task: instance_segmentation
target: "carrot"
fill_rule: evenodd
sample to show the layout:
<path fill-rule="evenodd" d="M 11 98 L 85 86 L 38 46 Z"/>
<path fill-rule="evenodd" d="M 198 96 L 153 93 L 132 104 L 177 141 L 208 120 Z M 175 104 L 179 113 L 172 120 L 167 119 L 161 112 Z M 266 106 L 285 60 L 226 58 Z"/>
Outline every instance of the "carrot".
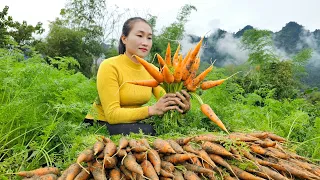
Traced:
<path fill-rule="evenodd" d="M 48 174 L 54 174 L 58 175 L 60 172 L 58 168 L 54 167 L 43 167 L 45 168 L 40 168 L 30 171 L 23 171 L 16 173 L 20 176 L 25 177 L 40 176 Z"/>
<path fill-rule="evenodd" d="M 104 158 L 104 154 L 105 153 L 101 152 L 96 156 L 96 159 L 103 159 Z"/>
<path fill-rule="evenodd" d="M 190 69 L 196 58 L 196 57 L 198 54 L 200 50 L 202 43 L 204 37 L 201 38 L 201 39 L 197 44 L 190 55 L 188 60 L 187 61 L 185 65 L 185 67 L 187 70 L 191 70 Z"/>
<path fill-rule="evenodd" d="M 160 84 L 159 83 L 157 80 L 153 79 L 149 79 L 147 80 L 143 80 L 127 81 L 127 83 L 128 83 L 141 86 L 152 87 L 156 87 Z"/>
<path fill-rule="evenodd" d="M 112 156 L 114 156 L 119 153 L 119 151 L 125 148 L 129 145 L 129 142 L 127 138 L 125 137 L 121 137 L 123 138 L 120 138 L 118 147 L 118 151 Z"/>
<path fill-rule="evenodd" d="M 127 153 L 125 149 L 119 149 L 117 155 L 119 157 L 123 157 L 127 155 Z"/>
<path fill-rule="evenodd" d="M 97 141 L 93 146 L 94 155 L 95 155 L 103 151 L 104 147 L 104 143 L 100 141 Z"/>
<path fill-rule="evenodd" d="M 141 165 L 143 172 L 144 175 L 152 180 L 159 180 L 159 178 L 154 168 L 151 163 L 148 160 L 144 160 L 141 164 Z"/>
<path fill-rule="evenodd" d="M 138 143 L 139 142 L 143 145 L 147 147 L 148 149 L 152 149 L 151 148 L 147 139 L 143 138 L 141 139 L 139 139 Z"/>
<path fill-rule="evenodd" d="M 170 145 L 176 153 L 183 153 L 184 151 L 182 147 L 176 142 L 170 139 L 168 140 L 166 141 L 168 141 Z"/>
<path fill-rule="evenodd" d="M 213 65 L 210 65 L 209 67 L 195 78 L 194 79 L 192 83 L 192 84 L 193 87 L 197 87 L 200 83 L 201 82 L 203 81 L 209 72 L 211 72 L 212 68 L 213 70 Z"/>
<path fill-rule="evenodd" d="M 258 138 L 251 136 L 247 134 L 239 133 L 232 133 L 227 136 L 231 139 L 236 140 L 248 142 L 251 142 L 259 140 Z"/>
<path fill-rule="evenodd" d="M 268 137 L 268 133 L 264 132 L 254 132 L 250 133 L 247 133 L 250 135 L 254 137 L 261 138 L 259 139 L 264 139 Z"/>
<path fill-rule="evenodd" d="M 136 161 L 135 157 L 131 154 L 128 154 L 124 159 L 123 163 L 125 167 L 129 170 L 138 174 L 143 175 L 143 171 L 141 167 Z"/>
<path fill-rule="evenodd" d="M 147 152 L 147 156 L 149 160 L 152 164 L 157 174 L 161 173 L 160 172 L 161 166 L 161 160 L 159 155 L 157 151 L 153 149 L 151 149 Z"/>
<path fill-rule="evenodd" d="M 224 175 L 223 178 L 225 180 L 237 180 L 229 175 Z"/>
<path fill-rule="evenodd" d="M 290 162 L 286 162 L 282 160 L 278 162 L 279 164 L 279 165 L 283 166 L 286 170 L 287 171 L 291 174 L 299 178 L 304 179 L 320 179 L 320 177 L 315 175 L 314 174 L 300 168 L 298 168 L 300 167 L 293 164 L 290 164 Z"/>
<path fill-rule="evenodd" d="M 276 144 L 276 142 L 271 140 L 266 139 L 264 140 L 258 140 L 254 142 L 258 144 L 262 147 L 274 147 Z"/>
<path fill-rule="evenodd" d="M 300 167 L 309 171 L 315 174 L 316 175 L 320 176 L 320 167 L 315 166 L 317 165 L 309 164 L 310 163 L 300 161 L 296 159 L 290 158 L 289 161 L 293 163 L 294 163 Z"/>
<path fill-rule="evenodd" d="M 265 174 L 273 179 L 278 180 L 287 180 L 289 179 L 285 177 L 279 173 L 267 167 L 263 166 L 259 166 L 260 171 L 265 173 Z"/>
<path fill-rule="evenodd" d="M 161 161 L 161 168 L 166 171 L 171 172 L 171 173 L 174 172 L 175 168 L 173 164 L 169 162 L 165 161 Z"/>
<path fill-rule="evenodd" d="M 186 144 L 192 140 L 192 137 L 184 137 L 186 138 L 182 138 L 176 139 L 176 141 L 177 143 L 182 146 Z"/>
<path fill-rule="evenodd" d="M 202 147 L 206 152 L 215 154 L 225 156 L 232 157 L 233 155 L 222 146 L 218 144 L 206 141 L 202 145 Z"/>
<path fill-rule="evenodd" d="M 39 180 L 57 180 L 58 178 L 59 177 L 55 174 L 47 174 L 45 175 L 41 176 L 40 175 Z"/>
<path fill-rule="evenodd" d="M 133 179 L 133 177 L 131 173 L 124 165 L 120 165 L 120 169 L 122 173 L 125 173 L 123 174 L 131 179 Z"/>
<path fill-rule="evenodd" d="M 141 58 L 138 56 L 134 55 L 135 58 L 136 56 L 136 58 L 144 67 L 154 79 L 160 83 L 163 82 L 163 77 L 161 73 L 161 72 L 158 71 L 153 65 L 149 63 L 145 60 Z"/>
<path fill-rule="evenodd" d="M 177 180 L 184 180 L 183 174 L 178 170 L 176 168 L 173 173 L 174 177 L 175 175 L 174 179 Z"/>
<path fill-rule="evenodd" d="M 218 155 L 213 154 L 209 154 L 210 158 L 216 163 L 226 168 L 230 171 L 235 175 L 235 174 L 232 169 L 230 165 L 228 165 L 230 164 L 226 162 L 223 158 Z"/>
<path fill-rule="evenodd" d="M 224 79 L 217 80 L 211 81 L 213 80 L 209 81 L 203 82 L 200 87 L 201 87 L 202 90 L 206 90 L 216 86 L 220 85 L 230 78 L 240 72 L 236 72 L 238 73 L 235 73 L 232 75 Z"/>
<path fill-rule="evenodd" d="M 286 139 L 282 137 L 272 133 L 268 133 L 268 137 L 273 140 L 280 142 L 285 142 L 286 140 Z"/>
<path fill-rule="evenodd" d="M 288 159 L 291 157 L 287 154 L 282 152 L 275 148 L 271 147 L 267 147 L 267 151 L 268 150 L 274 154 L 274 156 L 280 158 L 284 159 Z"/>
<path fill-rule="evenodd" d="M 162 58 L 160 54 L 157 53 L 156 55 L 157 55 L 158 62 L 161 68 L 166 64 L 166 63 L 163 58 Z"/>
<path fill-rule="evenodd" d="M 184 163 L 183 165 L 187 170 L 197 173 L 214 173 L 213 171 L 206 168 L 204 168 L 200 166 L 195 165 L 188 163 Z"/>
<path fill-rule="evenodd" d="M 160 152 L 161 153 L 176 153 L 172 148 L 168 142 L 164 140 L 160 139 L 155 139 L 157 140 L 154 140 L 153 144 L 154 148 Z"/>
<path fill-rule="evenodd" d="M 119 160 L 115 157 L 114 156 L 112 157 L 105 156 L 103 163 L 104 164 L 104 168 L 107 169 L 111 169 L 115 167 L 118 161 Z"/>
<path fill-rule="evenodd" d="M 233 171 L 237 176 L 238 177 L 241 179 L 249 180 L 247 179 L 254 180 L 262 180 L 264 179 L 253 175 L 252 174 L 245 171 L 233 165 L 231 165 Z"/>
<path fill-rule="evenodd" d="M 136 161 L 140 163 L 147 159 L 147 153 L 146 152 L 136 153 L 138 152 L 134 153 L 133 154 L 136 159 Z"/>
<path fill-rule="evenodd" d="M 182 56 L 180 55 L 178 64 L 177 65 L 175 68 L 173 75 L 174 77 L 174 82 L 180 82 L 182 78 L 182 64 L 183 64 L 182 60 Z"/>
<path fill-rule="evenodd" d="M 199 150 L 197 153 L 198 156 L 202 159 L 206 161 L 209 165 L 213 167 L 214 170 L 216 167 L 216 165 L 212 160 L 206 151 L 202 149 L 203 150 Z"/>
<path fill-rule="evenodd" d="M 168 67 L 172 66 L 171 59 L 171 51 L 170 42 L 168 42 L 167 49 L 166 50 L 165 59 L 167 66 L 170 66 Z"/>
<path fill-rule="evenodd" d="M 196 154 L 197 154 L 197 151 L 199 150 L 194 149 L 191 144 L 187 144 L 183 146 L 183 149 L 188 152 L 190 152 Z"/>
<path fill-rule="evenodd" d="M 110 157 L 114 155 L 116 153 L 117 149 L 116 144 L 114 142 L 110 141 L 107 143 L 106 143 L 105 147 L 103 153 L 104 151 L 104 157 Z"/>
<path fill-rule="evenodd" d="M 164 160 L 172 163 L 175 164 L 181 163 L 186 161 L 192 158 L 193 157 L 197 157 L 193 154 L 175 154 L 167 156 L 166 156 L 162 159 Z"/>
<path fill-rule="evenodd" d="M 189 71 L 189 75 L 187 79 L 184 83 L 184 84 L 188 89 L 189 85 L 188 87 L 189 84 L 191 88 L 192 86 L 193 88 L 192 83 L 193 80 L 196 76 L 196 74 L 200 64 L 200 59 L 201 58 L 197 57 L 194 63 L 191 67 Z"/>
<path fill-rule="evenodd" d="M 160 171 L 160 175 L 167 178 L 174 178 L 174 175 L 170 172 L 164 171 L 166 170 L 161 169 Z"/>
<path fill-rule="evenodd" d="M 132 139 L 130 140 L 129 141 L 129 146 L 130 146 L 132 151 L 137 152 L 144 152 L 148 150 L 148 148 L 137 141 L 133 139 Z"/>
<path fill-rule="evenodd" d="M 79 164 L 75 163 L 70 166 L 69 167 L 67 170 L 68 172 L 65 179 L 68 180 L 73 180 L 81 171 L 81 166 L 80 168 Z M 84 168 L 83 170 L 85 170 Z"/>
<path fill-rule="evenodd" d="M 202 180 L 198 177 L 200 176 L 197 176 L 194 172 L 190 171 L 186 171 L 184 174 L 184 179 L 187 180 Z"/>
<path fill-rule="evenodd" d="M 104 169 L 102 165 L 103 164 L 97 161 L 96 161 L 91 165 L 90 164 L 89 169 L 92 174 L 94 179 L 97 180 L 107 180 L 106 175 Z"/>
<path fill-rule="evenodd" d="M 180 44 L 179 44 L 173 57 L 173 62 L 172 60 L 173 67 L 176 67 L 177 66 L 179 62 L 179 58 Z"/>
<path fill-rule="evenodd" d="M 193 163 L 191 164 L 194 164 L 198 166 L 202 166 L 202 164 L 200 160 L 199 161 L 198 157 L 192 157 L 190 161 Z M 204 163 L 205 163 L 205 162 L 204 161 Z"/>
<path fill-rule="evenodd" d="M 121 178 L 121 173 L 119 169 L 117 168 L 115 168 L 111 170 L 109 174 L 110 180 L 120 180 Z"/>
<path fill-rule="evenodd" d="M 205 134 L 201 135 L 198 135 L 193 138 L 194 141 L 197 142 L 204 141 L 217 142 L 221 141 L 221 138 L 212 134 Z"/>
<path fill-rule="evenodd" d="M 164 82 L 169 83 L 175 82 L 174 81 L 174 77 L 172 73 L 170 71 L 168 66 L 166 65 L 164 65 L 162 73 L 164 80 Z"/>
<path fill-rule="evenodd" d="M 86 168 L 81 170 L 81 172 L 76 176 L 74 180 L 85 180 L 89 179 L 90 175 L 88 172 L 89 172 L 89 168 L 88 167 Z"/>
<path fill-rule="evenodd" d="M 230 150 L 230 152 L 234 155 L 235 159 L 240 160 L 241 162 L 242 159 L 240 153 L 235 149 L 237 148 L 231 147 Z"/>
<path fill-rule="evenodd" d="M 171 178 L 160 176 L 160 178 L 158 179 L 163 180 L 172 180 L 172 178 Z"/>
<path fill-rule="evenodd" d="M 184 81 L 187 80 L 187 79 L 189 75 L 189 71 L 185 68 L 187 61 L 188 61 L 192 51 L 190 50 L 192 49 L 190 49 L 187 54 L 183 60 L 181 65 L 180 66 L 181 71 L 182 75 L 181 79 Z"/>
<path fill-rule="evenodd" d="M 219 118 L 214 112 L 208 104 L 202 104 L 201 107 L 201 111 L 212 121 L 216 124 L 222 129 L 225 131 L 229 134 L 228 130 L 226 128 L 222 122 Z"/>

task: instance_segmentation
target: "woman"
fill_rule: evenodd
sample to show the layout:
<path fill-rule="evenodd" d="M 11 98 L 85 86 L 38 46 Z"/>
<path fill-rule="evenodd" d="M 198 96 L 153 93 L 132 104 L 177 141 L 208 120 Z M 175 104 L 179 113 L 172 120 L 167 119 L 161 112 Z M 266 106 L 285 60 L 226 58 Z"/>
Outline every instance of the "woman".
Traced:
<path fill-rule="evenodd" d="M 85 122 L 92 124 L 93 119 L 97 119 L 100 124 L 106 124 L 111 136 L 112 134 L 128 134 L 131 132 L 138 133 L 141 128 L 144 133 L 154 135 L 155 133 L 151 125 L 139 123 L 139 121 L 155 115 L 161 115 L 170 110 L 176 110 L 183 114 L 190 109 L 190 97 L 188 93 L 184 91 L 175 93 L 171 93 L 165 94 L 165 91 L 159 86 L 155 88 L 133 85 L 125 82 L 133 80 L 140 80 L 153 79 L 150 75 L 138 61 L 131 55 L 137 55 L 142 58 L 146 57 L 149 53 L 152 46 L 152 29 L 146 20 L 139 17 L 129 18 L 124 24 L 119 44 L 119 55 L 107 59 L 100 64 L 97 76 L 97 87 L 99 100 L 93 104 L 93 110 L 86 117 Z M 152 98 L 152 93 L 156 96 L 157 102 L 151 106 L 143 106 Z"/>

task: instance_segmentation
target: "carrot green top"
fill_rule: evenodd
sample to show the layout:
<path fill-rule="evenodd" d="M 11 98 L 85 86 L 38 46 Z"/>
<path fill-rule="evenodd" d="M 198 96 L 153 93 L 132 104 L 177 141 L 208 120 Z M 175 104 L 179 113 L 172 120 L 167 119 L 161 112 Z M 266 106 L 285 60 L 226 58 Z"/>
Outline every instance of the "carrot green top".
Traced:
<path fill-rule="evenodd" d="M 125 82 L 135 80 L 145 80 L 154 78 L 144 69 L 143 65 L 133 62 L 125 53 L 117 56 L 104 60 L 100 65 L 97 75 L 97 88 L 99 97 L 97 101 L 93 103 L 93 108 L 86 117 L 88 119 L 96 119 L 102 121 L 106 121 L 111 124 L 126 123 L 133 123 L 148 117 L 148 106 L 142 106 L 150 100 L 153 93 L 157 100 L 165 93 L 164 89 L 159 86 L 155 88 L 140 86 L 127 83 L 123 84 Z"/>

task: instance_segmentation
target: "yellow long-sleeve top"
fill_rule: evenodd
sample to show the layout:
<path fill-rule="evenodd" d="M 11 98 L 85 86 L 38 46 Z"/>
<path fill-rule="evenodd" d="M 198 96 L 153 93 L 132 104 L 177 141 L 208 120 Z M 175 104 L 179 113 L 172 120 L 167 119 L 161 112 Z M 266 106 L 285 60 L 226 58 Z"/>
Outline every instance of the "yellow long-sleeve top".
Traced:
<path fill-rule="evenodd" d="M 153 78 L 140 63 L 134 63 L 125 53 L 117 56 L 104 60 L 100 65 L 97 75 L 97 89 L 100 102 L 93 103 L 92 111 L 85 117 L 88 119 L 96 119 L 102 121 L 106 121 L 110 124 L 127 123 L 133 123 L 148 117 L 148 106 L 142 106 L 150 100 L 153 93 L 158 100 L 165 92 L 163 88 L 159 86 L 154 88 L 141 86 L 130 84 L 124 82 L 135 80 L 145 80 Z"/>

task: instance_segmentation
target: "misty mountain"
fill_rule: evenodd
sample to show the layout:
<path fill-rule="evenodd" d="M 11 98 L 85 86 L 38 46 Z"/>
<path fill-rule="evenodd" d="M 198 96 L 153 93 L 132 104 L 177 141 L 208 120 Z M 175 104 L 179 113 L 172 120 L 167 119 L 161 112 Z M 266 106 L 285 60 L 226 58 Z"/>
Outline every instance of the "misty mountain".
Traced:
<path fill-rule="evenodd" d="M 308 76 L 303 80 L 308 84 L 312 86 L 316 86 L 320 87 L 320 29 L 318 29 L 313 32 L 304 28 L 303 26 L 295 22 L 288 22 L 279 32 L 272 32 L 273 39 L 275 47 L 277 52 L 285 58 L 289 58 L 296 54 L 301 50 L 305 48 L 310 48 L 313 50 L 313 54 L 307 66 Z M 201 56 L 202 61 L 206 61 L 209 62 L 211 58 L 212 60 L 216 59 L 215 66 L 221 67 L 229 64 L 233 64 L 237 65 L 245 62 L 248 58 L 248 53 L 241 45 L 241 38 L 245 31 L 252 29 L 255 27 L 248 25 L 236 32 L 228 32 L 224 30 L 220 29 L 211 34 L 204 39 L 204 49 Z M 189 35 L 189 39 L 190 43 L 195 43 L 199 41 L 200 37 L 193 35 Z"/>

